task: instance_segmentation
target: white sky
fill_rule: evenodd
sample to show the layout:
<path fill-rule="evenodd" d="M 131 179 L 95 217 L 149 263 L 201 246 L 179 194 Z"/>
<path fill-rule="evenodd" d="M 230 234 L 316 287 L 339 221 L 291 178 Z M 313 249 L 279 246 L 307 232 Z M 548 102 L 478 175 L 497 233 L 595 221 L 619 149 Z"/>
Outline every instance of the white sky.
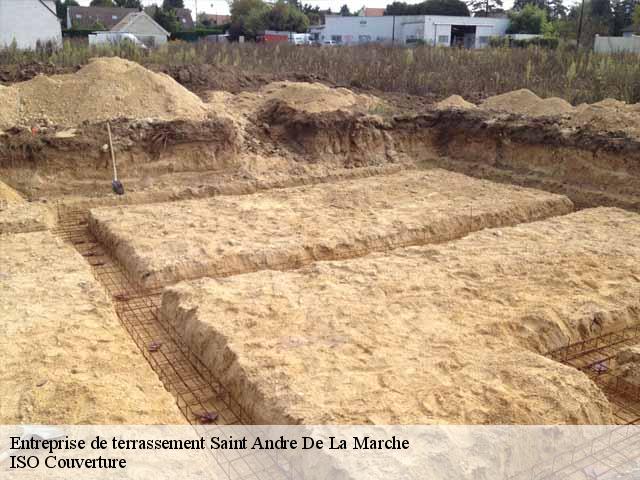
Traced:
<path fill-rule="evenodd" d="M 333 12 L 337 12 L 343 4 L 347 4 L 352 11 L 358 10 L 364 6 L 377 8 L 385 7 L 394 0 L 301 0 L 303 4 L 308 3 L 315 6 L 316 5 L 323 9 L 327 8 L 331 8 Z M 197 11 L 218 14 L 229 14 L 229 7 L 226 0 L 184 0 L 185 7 L 191 9 L 195 17 L 196 4 L 197 2 Z M 144 5 L 156 4 L 161 5 L 163 0 L 143 0 Z M 504 4 L 505 8 L 509 8 L 513 5 L 513 0 L 505 0 Z M 79 0 L 80 5 L 89 6 L 90 0 Z M 406 0 L 410 4 L 419 3 L 423 0 Z"/>

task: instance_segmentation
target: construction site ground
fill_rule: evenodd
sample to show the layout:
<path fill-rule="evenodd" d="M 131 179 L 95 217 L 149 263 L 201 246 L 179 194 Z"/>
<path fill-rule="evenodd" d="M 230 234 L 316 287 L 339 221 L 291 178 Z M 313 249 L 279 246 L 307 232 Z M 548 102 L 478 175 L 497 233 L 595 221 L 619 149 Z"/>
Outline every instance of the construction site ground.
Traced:
<path fill-rule="evenodd" d="M 172 397 L 165 389 L 119 322 L 111 300 L 93 274 L 85 259 L 70 245 L 57 238 L 50 231 L 2 235 L 0 253 L 1 276 L 0 287 L 0 348 L 3 360 L 0 364 L 0 381 L 1 387 L 0 418 L 3 424 L 24 423 L 110 424 L 150 424 L 179 423 L 185 421 Z"/>
<path fill-rule="evenodd" d="M 640 118 L 636 106 L 613 101 L 579 107 L 519 90 L 475 104 L 456 96 L 438 104 L 425 100 L 418 111 L 406 112 L 392 98 L 288 78 L 265 78 L 220 88 L 183 77 L 191 92 L 170 77 L 116 58 L 93 60 L 88 66 L 15 82 L 0 87 L 0 264 L 1 354 L 9 360 L 0 365 L 1 423 L 462 423 L 587 424 L 640 422 L 640 389 L 619 353 L 640 343 L 640 250 Z M 112 193 L 113 167 L 107 134 L 108 121 L 124 196 Z M 93 103 L 51 93 L 80 88 L 92 92 Z"/>
<path fill-rule="evenodd" d="M 479 229 L 512 225 L 572 212 L 573 206 L 567 198 L 545 192 L 505 186 L 435 169 L 422 172 L 408 172 L 312 186 L 282 189 L 242 196 L 219 196 L 211 199 L 157 204 L 91 209 L 89 227 L 98 240 L 109 248 L 135 281 L 148 288 L 174 283 L 180 280 L 207 276 L 220 277 L 264 269 L 290 269 L 316 261 L 361 256 L 373 251 L 382 251 L 404 246 L 441 242 L 457 238 Z"/>
<path fill-rule="evenodd" d="M 267 271 L 219 279 L 208 278 L 180 284 L 164 291 L 161 314 L 233 392 L 258 422 L 270 424 L 414 424 L 437 423 L 490 424 L 534 424 L 540 421 L 571 424 L 612 423 L 611 406 L 585 375 L 539 354 L 576 340 L 627 327 L 637 321 L 640 247 L 630 245 L 640 233 L 640 218 L 635 214 L 613 209 L 591 209 L 569 215 L 508 228 L 469 233 L 465 238 L 437 245 L 410 248 L 339 262 L 320 262 L 292 272 Z"/>

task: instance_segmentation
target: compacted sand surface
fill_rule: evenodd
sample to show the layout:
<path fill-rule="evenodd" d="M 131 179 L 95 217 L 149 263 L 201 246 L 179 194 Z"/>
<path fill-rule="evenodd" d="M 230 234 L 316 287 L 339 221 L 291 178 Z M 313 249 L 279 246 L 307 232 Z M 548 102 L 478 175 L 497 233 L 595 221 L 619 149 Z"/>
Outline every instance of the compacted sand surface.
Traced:
<path fill-rule="evenodd" d="M 52 228 L 56 223 L 54 210 L 44 204 L 35 202 L 31 203 L 24 201 L 12 201 L 4 202 L 0 199 L 0 234 L 29 232 L 45 230 Z"/>
<path fill-rule="evenodd" d="M 518 187 L 510 187 L 439 170 L 415 171 L 356 180 L 277 190 L 242 196 L 222 196 L 210 199 L 159 204 L 92 209 L 89 222 L 91 230 L 103 244 L 107 245 L 136 281 L 148 287 L 169 284 L 180 280 L 208 276 L 223 276 L 265 269 L 290 269 L 318 260 L 346 258 L 402 246 L 426 244 L 454 239 L 479 229 L 520 223 L 568 213 L 574 207 L 566 197 Z"/>
<path fill-rule="evenodd" d="M 161 319 L 174 325 L 187 342 L 259 423 L 472 423 L 583 424 L 612 422 L 610 406 L 601 391 L 582 373 L 538 354 L 563 344 L 637 322 L 640 309 L 640 216 L 617 209 L 595 209 L 514 227 L 486 230 L 446 244 L 407 248 L 351 260 L 316 263 L 294 272 L 265 271 L 227 278 L 183 282 L 164 291 Z"/>
<path fill-rule="evenodd" d="M 175 400 L 164 388 L 126 332 L 119 324 L 112 306 L 103 289 L 94 278 L 86 261 L 70 246 L 61 242 L 47 231 L 0 236 L 0 353 L 0 424 L 32 423 L 53 424 L 139 424 L 184 423 L 184 419 L 175 405 Z"/>

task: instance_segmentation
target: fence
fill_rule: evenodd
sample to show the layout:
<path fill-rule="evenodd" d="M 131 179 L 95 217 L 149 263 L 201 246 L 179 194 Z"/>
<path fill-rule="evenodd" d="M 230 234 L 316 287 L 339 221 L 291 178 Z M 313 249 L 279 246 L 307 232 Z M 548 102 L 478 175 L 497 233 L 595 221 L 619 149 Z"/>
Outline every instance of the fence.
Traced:
<path fill-rule="evenodd" d="M 597 53 L 618 53 L 622 52 L 631 53 L 640 53 L 640 36 L 623 37 L 597 36 L 595 37 L 594 50 Z"/>

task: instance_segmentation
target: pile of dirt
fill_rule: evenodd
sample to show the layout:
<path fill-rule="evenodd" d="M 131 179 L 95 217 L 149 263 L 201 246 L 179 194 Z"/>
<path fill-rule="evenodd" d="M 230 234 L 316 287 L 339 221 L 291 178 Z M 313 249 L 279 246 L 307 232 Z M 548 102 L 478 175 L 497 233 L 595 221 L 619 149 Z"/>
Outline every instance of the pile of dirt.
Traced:
<path fill-rule="evenodd" d="M 150 118 L 169 120 L 180 118 L 198 120 L 206 118 L 208 111 L 204 103 L 194 94 L 185 89 L 167 75 L 154 73 L 136 63 L 118 58 L 97 58 L 74 74 L 48 76 L 39 76 L 29 81 L 17 84 L 4 89 L 3 97 L 13 98 L 17 96 L 19 103 L 19 114 L 18 121 L 46 121 L 62 125 L 74 125 L 85 121 L 94 122 L 124 117 L 137 119 Z M 11 122 L 16 103 L 0 102 L 0 121 Z"/>
<path fill-rule="evenodd" d="M 606 99 L 593 104 L 582 104 L 576 107 L 576 112 L 570 120 L 571 126 L 581 128 L 588 127 L 597 131 L 622 131 L 636 137 L 640 136 L 640 104 L 630 104 L 612 99 Z"/>
<path fill-rule="evenodd" d="M 444 110 L 449 109 L 461 109 L 466 110 L 471 109 L 475 109 L 478 107 L 472 103 L 467 101 L 459 95 L 453 95 L 435 104 L 435 108 Z"/>
<path fill-rule="evenodd" d="M 528 89 L 522 89 L 487 98 L 481 105 L 481 109 L 492 110 L 509 113 L 536 116 L 555 116 L 573 112 L 573 106 L 561 98 L 553 97 L 542 99 Z"/>
<path fill-rule="evenodd" d="M 13 125 L 17 122 L 19 112 L 17 91 L 11 88 L 0 86 L 0 129 Z"/>
<path fill-rule="evenodd" d="M 614 373 L 628 382 L 634 385 L 640 385 L 640 345 L 633 345 L 622 349 L 617 355 L 615 359 L 616 367 Z"/>
<path fill-rule="evenodd" d="M 266 101 L 273 100 L 279 100 L 297 110 L 313 113 L 341 110 L 350 110 L 367 111 L 378 104 L 379 100 L 368 95 L 358 94 L 344 88 L 331 88 L 319 83 L 285 82 L 273 82 L 261 89 L 260 93 Z"/>

